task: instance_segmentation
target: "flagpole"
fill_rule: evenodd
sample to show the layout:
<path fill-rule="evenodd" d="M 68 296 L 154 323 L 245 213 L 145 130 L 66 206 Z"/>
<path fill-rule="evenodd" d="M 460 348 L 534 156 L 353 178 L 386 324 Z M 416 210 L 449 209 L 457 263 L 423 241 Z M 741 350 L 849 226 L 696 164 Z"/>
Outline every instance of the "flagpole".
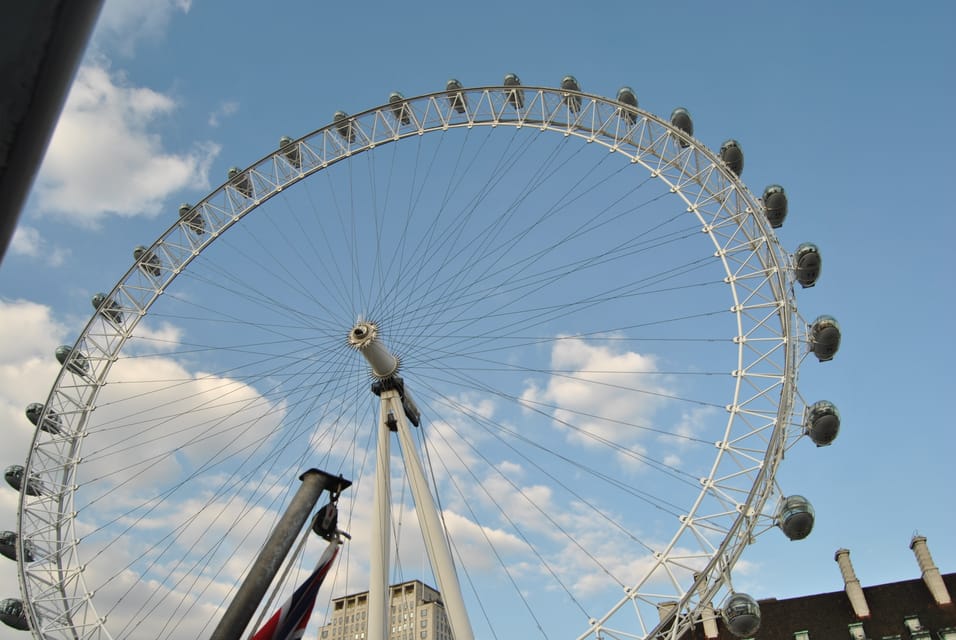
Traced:
<path fill-rule="evenodd" d="M 323 491 L 327 488 L 335 497 L 343 489 L 351 485 L 350 481 L 313 468 L 306 471 L 298 478 L 303 482 L 260 552 L 256 560 L 210 638 L 210 640 L 239 640 L 267 591 Z"/>

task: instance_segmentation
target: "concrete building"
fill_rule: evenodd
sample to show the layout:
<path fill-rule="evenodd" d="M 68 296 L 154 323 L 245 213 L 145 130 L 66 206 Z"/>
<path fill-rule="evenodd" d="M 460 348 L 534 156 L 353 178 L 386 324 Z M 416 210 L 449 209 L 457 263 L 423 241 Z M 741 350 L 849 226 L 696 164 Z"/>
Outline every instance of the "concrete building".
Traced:
<path fill-rule="evenodd" d="M 916 557 L 920 577 L 904 581 L 865 587 L 860 584 L 846 549 L 837 550 L 835 557 L 844 585 L 842 590 L 779 600 L 775 598 L 758 600 L 761 621 L 759 630 L 753 635 L 753 640 L 956 640 L 956 607 L 951 596 L 956 592 L 956 573 L 941 574 L 933 562 L 924 536 L 913 536 L 910 546 Z M 712 621 L 698 623 L 691 633 L 685 634 L 682 640 L 741 640 L 729 632 L 718 614 L 715 625 Z"/>
<path fill-rule="evenodd" d="M 451 628 L 448 623 L 440 593 L 433 588 L 417 580 L 390 586 L 389 623 L 390 627 L 389 640 L 452 640 Z M 367 636 L 368 610 L 368 591 L 333 599 L 330 622 L 320 628 L 318 640 L 365 640 Z"/>

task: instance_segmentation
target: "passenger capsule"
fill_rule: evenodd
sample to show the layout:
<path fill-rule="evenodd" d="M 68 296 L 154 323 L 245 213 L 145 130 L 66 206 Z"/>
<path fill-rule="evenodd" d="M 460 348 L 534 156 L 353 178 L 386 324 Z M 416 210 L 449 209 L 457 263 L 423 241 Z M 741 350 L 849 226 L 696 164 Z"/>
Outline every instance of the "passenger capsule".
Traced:
<path fill-rule="evenodd" d="M 107 297 L 105 293 L 100 292 L 94 295 L 91 300 L 92 305 L 95 310 L 116 324 L 122 323 L 123 315 L 119 306 L 112 300 Z"/>
<path fill-rule="evenodd" d="M 742 172 L 744 164 L 744 158 L 742 150 L 736 140 L 730 139 L 722 144 L 719 151 L 719 156 L 732 172 L 739 176 Z"/>
<path fill-rule="evenodd" d="M 507 102 L 513 106 L 516 110 L 520 110 L 524 108 L 525 101 L 523 89 L 515 88 L 507 90 Z M 521 83 L 519 77 L 513 73 L 509 73 L 504 76 L 503 84 L 507 87 L 520 87 Z"/>
<path fill-rule="evenodd" d="M 279 141 L 279 148 L 282 155 L 291 165 L 297 169 L 301 168 L 301 158 L 299 146 L 295 144 L 293 139 L 287 136 L 282 136 Z"/>
<path fill-rule="evenodd" d="M 248 172 L 243 172 L 237 167 L 230 167 L 227 173 L 227 177 L 231 186 L 246 198 L 251 198 L 253 194 L 253 188 Z"/>
<path fill-rule="evenodd" d="M 8 484 L 19 492 L 23 486 L 24 467 L 19 465 L 11 465 L 5 469 L 4 476 Z M 27 481 L 24 491 L 28 496 L 40 496 L 43 492 L 43 487 L 41 482 L 37 477 L 33 476 Z"/>
<path fill-rule="evenodd" d="M 671 125 L 684 133 L 688 136 L 693 136 L 694 130 L 692 118 L 687 110 L 681 106 L 673 110 L 670 119 Z M 679 141 L 680 146 L 685 148 L 689 146 L 689 143 L 683 140 Z"/>
<path fill-rule="evenodd" d="M 18 537 L 16 533 L 12 531 L 2 531 L 0 534 L 0 554 L 12 560 L 17 561 L 17 543 Z M 24 540 L 24 562 L 33 562 L 35 559 L 35 550 L 34 546 L 30 540 Z"/>
<path fill-rule="evenodd" d="M 756 600 L 746 593 L 732 593 L 725 601 L 721 613 L 725 626 L 737 637 L 752 637 L 760 627 L 760 609 Z"/>
<path fill-rule="evenodd" d="M 353 143 L 355 139 L 355 135 L 353 129 L 352 122 L 347 113 L 343 111 L 336 111 L 333 117 L 334 127 L 337 134 L 343 139 L 349 143 Z"/>
<path fill-rule="evenodd" d="M 827 446 L 831 444 L 837 436 L 839 431 L 841 420 L 837 407 L 831 402 L 824 400 L 820 400 L 811 405 L 806 409 L 804 421 L 804 431 L 818 447 Z"/>
<path fill-rule="evenodd" d="M 42 431 L 56 435 L 62 433 L 62 423 L 60 418 L 52 409 L 48 411 L 46 416 L 41 426 L 40 419 L 43 413 L 44 405 L 39 403 L 31 403 L 26 408 L 25 412 L 27 417 L 33 425 L 39 426 Z"/>
<path fill-rule="evenodd" d="M 29 630 L 29 626 L 24 609 L 22 601 L 14 598 L 9 598 L 0 601 L 0 621 L 13 628 L 19 630 Z"/>
<path fill-rule="evenodd" d="M 788 212 L 788 200 L 784 188 L 779 185 L 769 185 L 764 191 L 762 198 L 765 210 L 766 216 L 772 228 L 777 228 L 781 227 Z"/>
<path fill-rule="evenodd" d="M 73 356 L 73 349 L 67 345 L 61 345 L 55 351 L 55 356 L 61 365 L 66 365 L 68 370 L 77 375 L 86 376 L 90 370 L 88 361 L 85 355 L 78 352 Z"/>
<path fill-rule="evenodd" d="M 580 91 L 580 87 L 575 77 L 571 75 L 566 75 L 561 82 L 561 90 L 578 92 Z M 576 113 L 580 111 L 582 102 L 580 96 L 572 95 L 568 93 L 565 93 L 564 99 L 570 110 Z"/>
<path fill-rule="evenodd" d="M 408 106 L 403 95 L 398 91 L 390 93 L 388 101 L 389 101 L 390 109 L 397 122 L 402 125 L 407 125 L 411 123 L 411 119 Z"/>
<path fill-rule="evenodd" d="M 787 537 L 791 540 L 801 540 L 805 538 L 811 533 L 814 523 L 814 511 L 812 505 L 805 497 L 798 495 L 793 495 L 783 499 L 776 515 L 777 524 Z"/>
<path fill-rule="evenodd" d="M 133 254 L 134 260 L 138 262 L 139 267 L 144 273 L 157 277 L 161 275 L 161 264 L 158 257 L 150 252 L 145 246 L 140 245 L 134 248 Z"/>
<path fill-rule="evenodd" d="M 638 101 L 635 93 L 630 87 L 624 86 L 617 92 L 617 101 L 634 109 L 638 109 Z M 627 109 L 621 109 L 622 116 L 632 125 L 637 121 L 637 115 L 629 110 Z"/>
<path fill-rule="evenodd" d="M 194 209 L 192 205 L 187 203 L 182 203 L 179 208 L 179 217 L 195 235 L 202 235 L 205 231 L 205 226 L 204 221 L 198 209 Z"/>
<path fill-rule="evenodd" d="M 798 282 L 805 288 L 813 287 L 816 283 L 819 277 L 822 266 L 822 259 L 818 247 L 812 243 L 802 243 L 797 248 L 794 255 L 794 263 L 795 275 Z"/>
<path fill-rule="evenodd" d="M 821 362 L 832 360 L 840 345 L 841 337 L 840 327 L 835 318 L 827 315 L 821 315 L 812 324 L 810 328 L 810 347 L 813 352 Z"/>
<path fill-rule="evenodd" d="M 447 81 L 446 86 L 446 91 L 459 91 L 456 93 L 452 94 L 448 96 L 449 103 L 452 109 L 461 114 L 465 114 L 467 105 L 465 95 L 460 91 L 463 87 L 461 83 L 456 79 L 452 78 Z"/>

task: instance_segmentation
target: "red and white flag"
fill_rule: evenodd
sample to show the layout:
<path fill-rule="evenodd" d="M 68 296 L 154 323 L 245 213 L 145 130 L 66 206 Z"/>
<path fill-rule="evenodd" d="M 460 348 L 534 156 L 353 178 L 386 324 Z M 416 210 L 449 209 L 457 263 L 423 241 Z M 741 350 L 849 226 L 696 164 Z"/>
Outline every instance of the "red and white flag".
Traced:
<path fill-rule="evenodd" d="M 314 571 L 295 591 L 279 610 L 275 612 L 262 628 L 257 631 L 251 640 L 297 640 L 302 638 L 312 612 L 320 588 L 324 579 L 331 567 L 337 554 L 340 544 L 339 540 L 333 540 L 325 550 Z"/>

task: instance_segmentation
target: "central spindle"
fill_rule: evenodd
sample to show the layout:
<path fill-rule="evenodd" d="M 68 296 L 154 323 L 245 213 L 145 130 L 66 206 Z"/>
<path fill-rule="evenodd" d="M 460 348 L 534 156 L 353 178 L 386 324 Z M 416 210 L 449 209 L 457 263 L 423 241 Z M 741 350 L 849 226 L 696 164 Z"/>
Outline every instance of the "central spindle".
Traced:
<path fill-rule="evenodd" d="M 378 327 L 374 322 L 359 320 L 349 332 L 348 341 L 349 345 L 358 350 L 365 358 L 369 364 L 373 377 L 382 380 L 390 378 L 397 374 L 400 363 L 399 358 L 390 353 L 378 336 Z"/>

